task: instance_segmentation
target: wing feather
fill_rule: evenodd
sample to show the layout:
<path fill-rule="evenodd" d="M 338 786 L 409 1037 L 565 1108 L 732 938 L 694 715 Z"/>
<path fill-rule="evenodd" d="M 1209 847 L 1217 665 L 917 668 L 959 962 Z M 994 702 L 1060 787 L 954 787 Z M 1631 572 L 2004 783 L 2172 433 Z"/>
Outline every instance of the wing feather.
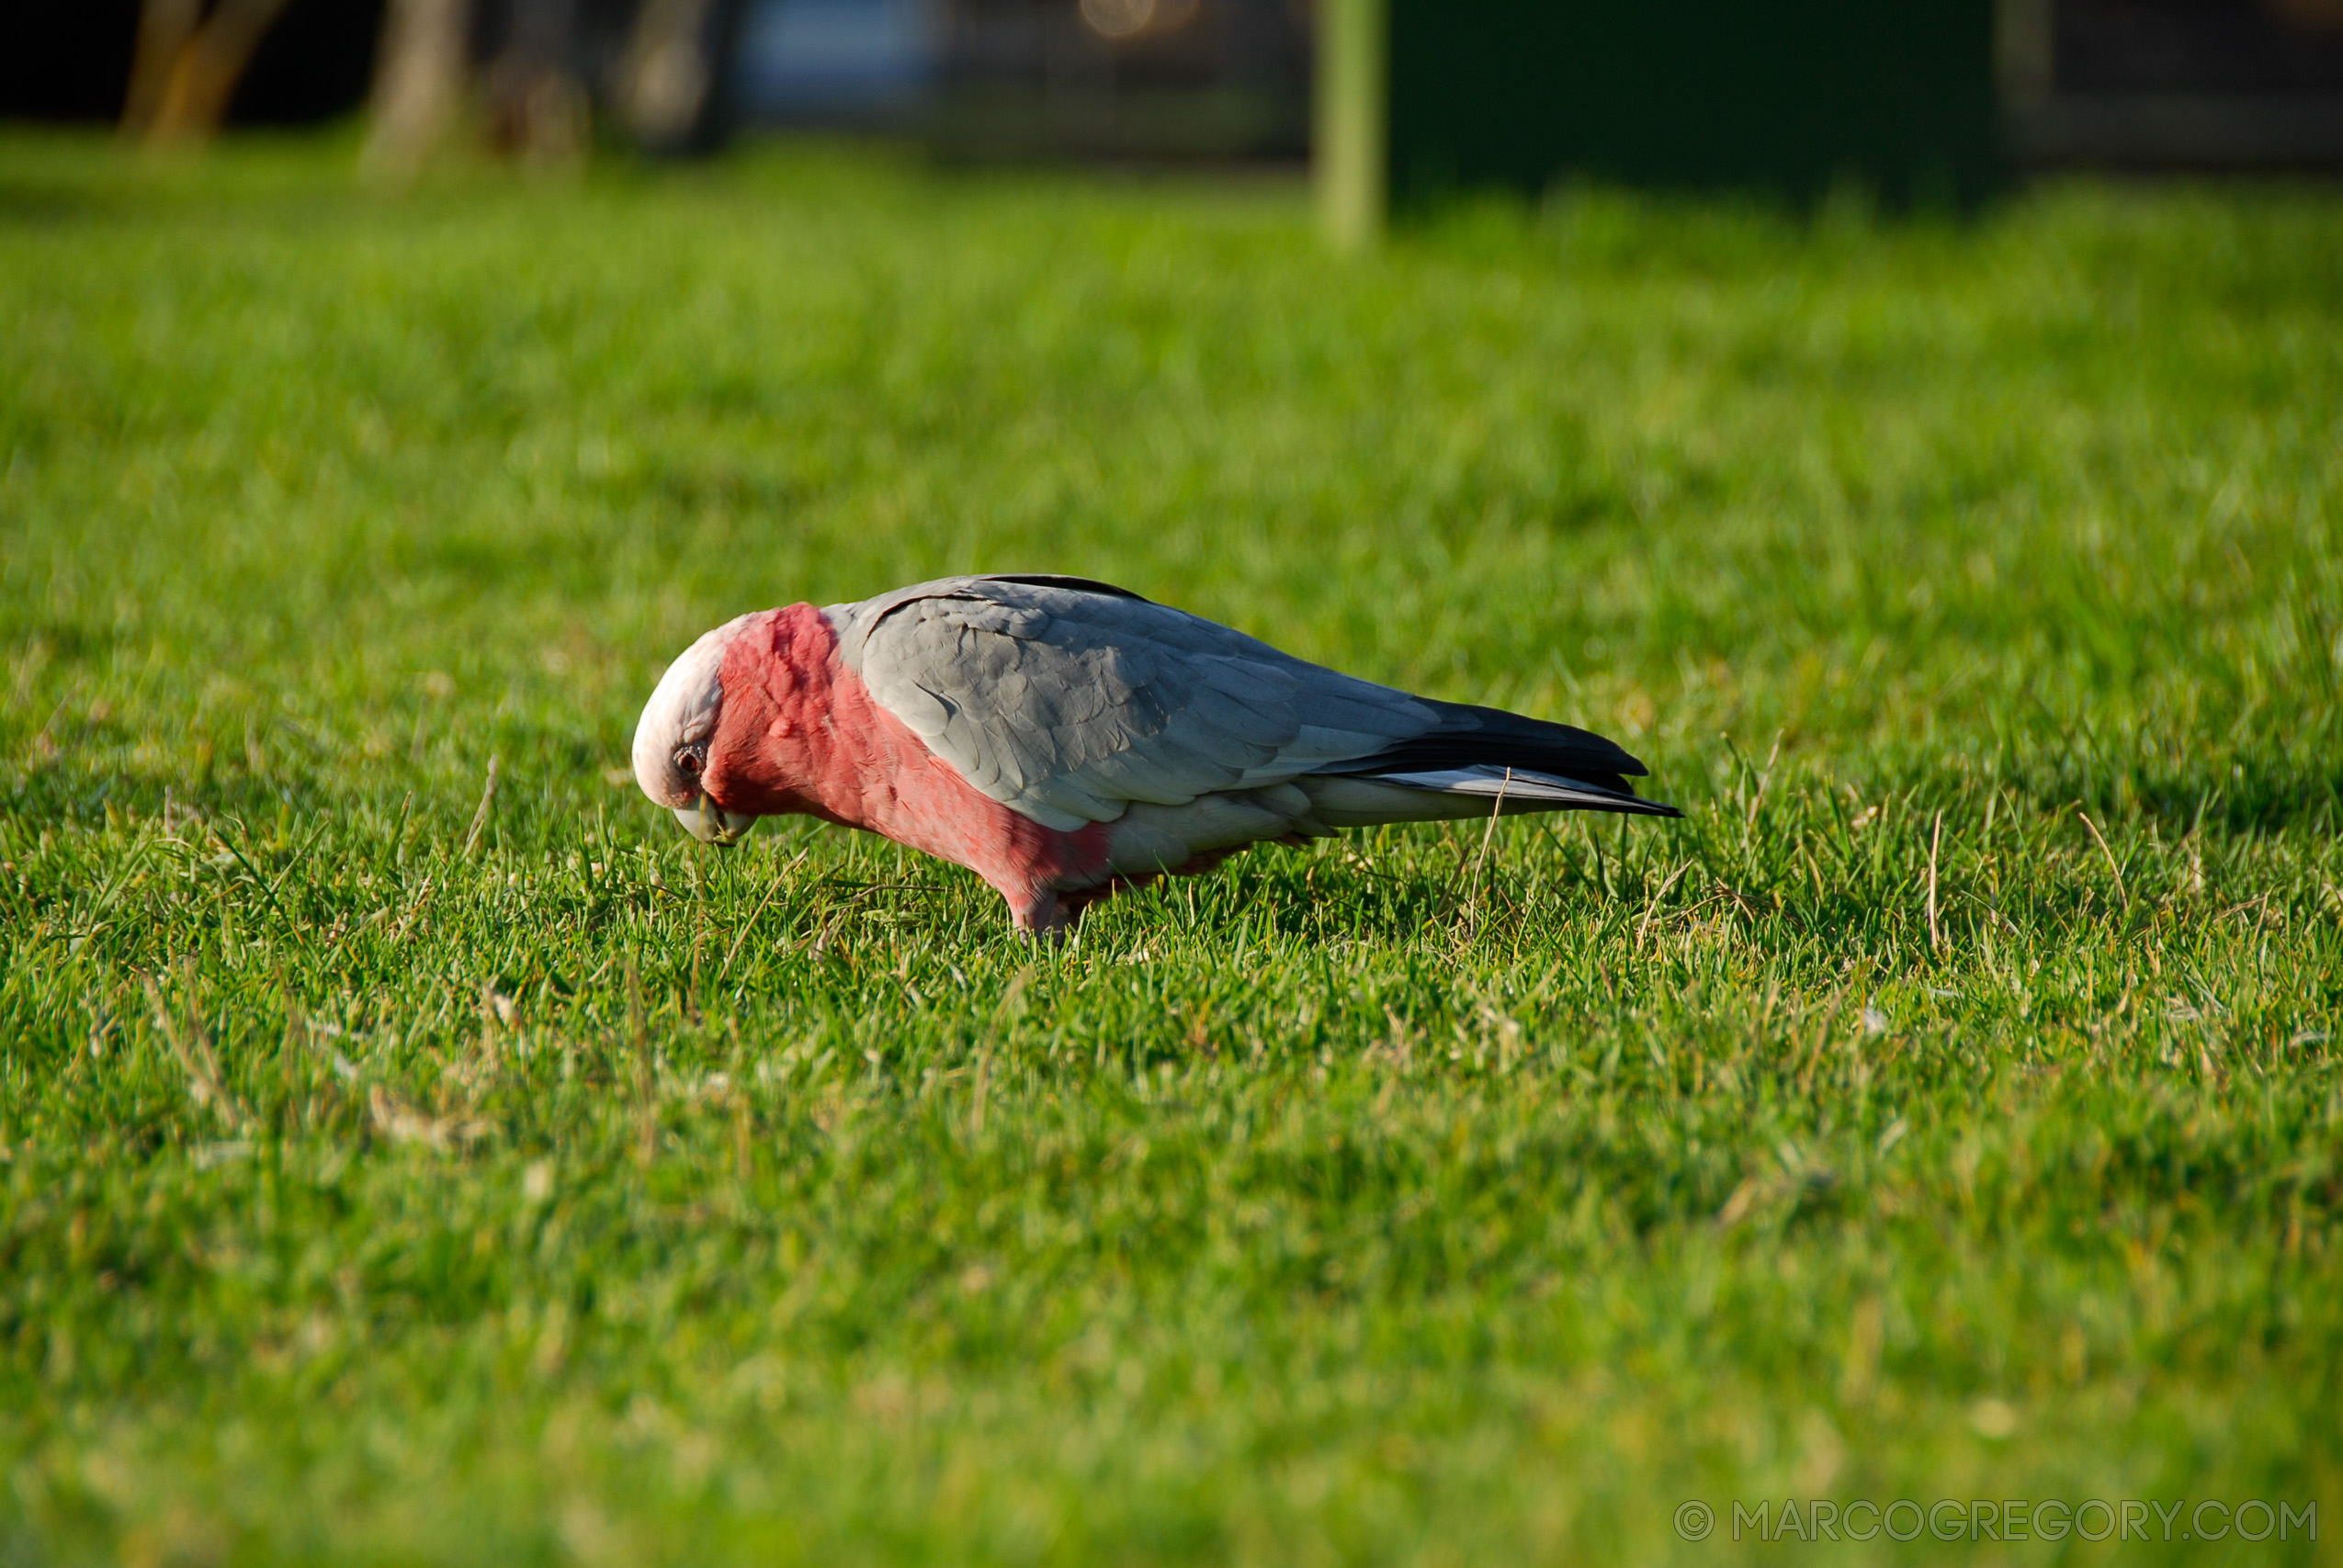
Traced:
<path fill-rule="evenodd" d="M 1060 829 L 1121 818 L 1131 802 L 1179 807 L 1210 793 L 1282 785 L 1316 768 L 1350 761 L 1432 730 L 1440 716 L 1431 703 L 1297 660 L 1235 630 L 1142 599 L 1047 581 L 958 577 L 826 611 L 839 633 L 842 658 L 861 675 L 874 698 L 985 795 Z"/>

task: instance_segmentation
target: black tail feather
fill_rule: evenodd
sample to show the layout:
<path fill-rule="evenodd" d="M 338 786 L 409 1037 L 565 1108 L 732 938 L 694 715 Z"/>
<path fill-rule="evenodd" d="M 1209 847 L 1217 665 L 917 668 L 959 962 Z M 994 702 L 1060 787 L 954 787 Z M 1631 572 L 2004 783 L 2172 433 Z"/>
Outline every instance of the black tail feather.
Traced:
<path fill-rule="evenodd" d="M 1647 775 L 1646 765 L 1607 739 L 1574 727 L 1531 718 L 1495 708 L 1462 704 L 1434 703 L 1443 721 L 1432 731 L 1322 772 L 1351 774 L 1430 772 L 1482 765 L 1556 775 L 1633 796 L 1627 777 Z"/>

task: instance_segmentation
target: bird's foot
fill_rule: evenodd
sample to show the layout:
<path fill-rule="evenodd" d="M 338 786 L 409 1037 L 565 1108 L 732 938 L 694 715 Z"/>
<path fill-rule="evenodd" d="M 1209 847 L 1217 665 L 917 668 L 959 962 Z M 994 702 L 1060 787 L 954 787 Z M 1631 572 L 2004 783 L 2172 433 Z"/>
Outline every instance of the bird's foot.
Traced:
<path fill-rule="evenodd" d="M 1020 935 L 1036 943 L 1053 949 L 1063 948 L 1074 939 L 1085 902 L 1079 896 L 1063 898 L 1054 890 L 1042 890 L 1033 895 L 1022 907 L 1013 905 L 1013 921 Z"/>

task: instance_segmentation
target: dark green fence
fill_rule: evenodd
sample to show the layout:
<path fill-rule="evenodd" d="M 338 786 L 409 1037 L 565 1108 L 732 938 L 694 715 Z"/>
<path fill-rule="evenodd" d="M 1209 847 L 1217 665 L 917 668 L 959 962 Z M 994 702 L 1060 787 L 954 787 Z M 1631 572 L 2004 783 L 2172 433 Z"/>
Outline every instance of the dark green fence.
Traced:
<path fill-rule="evenodd" d="M 1863 185 L 1886 204 L 1971 205 L 1996 186 L 2003 171 L 1996 120 L 1991 0 L 1391 0 L 1389 148 L 1393 199 L 1405 208 L 1463 190 L 1499 186 L 1534 193 L 1569 176 L 1660 187 L 1757 189 L 1806 201 L 1843 180 Z"/>

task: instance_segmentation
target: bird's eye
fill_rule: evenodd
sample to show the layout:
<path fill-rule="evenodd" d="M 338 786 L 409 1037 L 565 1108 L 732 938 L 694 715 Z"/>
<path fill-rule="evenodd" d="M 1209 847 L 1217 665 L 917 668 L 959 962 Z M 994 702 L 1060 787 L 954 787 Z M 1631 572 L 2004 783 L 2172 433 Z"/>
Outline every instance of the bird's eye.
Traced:
<path fill-rule="evenodd" d="M 696 748 L 680 748 L 673 758 L 677 768 L 688 775 L 696 777 L 701 773 L 705 761 Z"/>

